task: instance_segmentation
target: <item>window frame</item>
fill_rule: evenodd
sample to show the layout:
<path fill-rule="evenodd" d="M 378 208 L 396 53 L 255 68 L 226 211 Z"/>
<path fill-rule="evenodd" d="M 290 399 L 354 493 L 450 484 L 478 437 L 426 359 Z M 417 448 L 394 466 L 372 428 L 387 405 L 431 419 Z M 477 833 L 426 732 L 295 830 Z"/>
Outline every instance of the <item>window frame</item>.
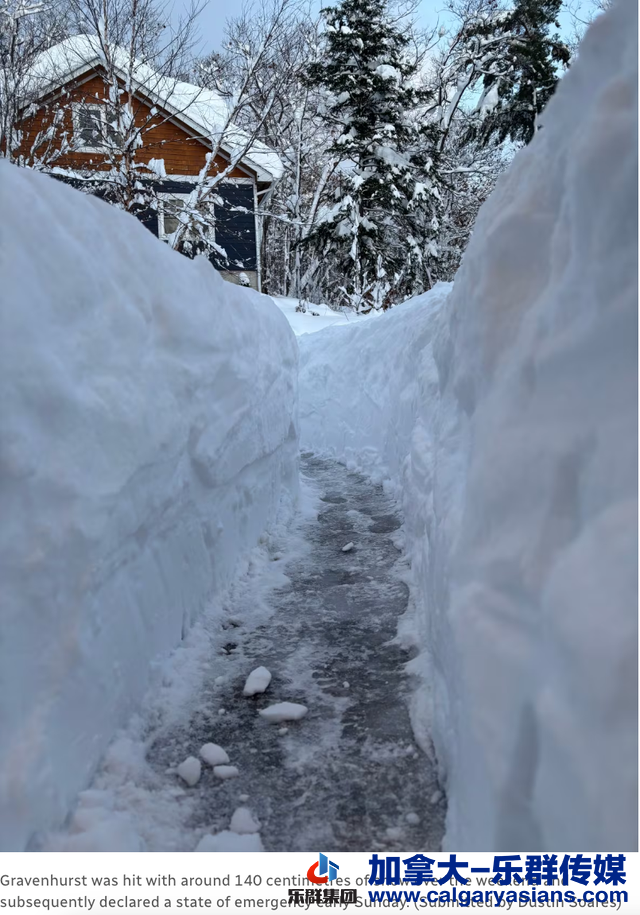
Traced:
<path fill-rule="evenodd" d="M 103 101 L 95 100 L 97 101 L 75 102 L 72 105 L 72 111 L 74 146 L 74 152 L 85 153 L 98 153 L 107 154 L 110 149 L 118 149 L 118 144 L 110 139 L 108 135 L 108 127 L 107 114 L 108 104 Z M 101 130 L 102 135 L 104 139 L 102 145 L 98 146 L 80 144 L 81 136 L 80 113 L 88 110 L 98 113 Z"/>
<path fill-rule="evenodd" d="M 158 196 L 157 218 L 158 220 L 158 238 L 167 244 L 168 238 L 168 234 L 174 233 L 166 233 L 164 224 L 165 216 L 165 203 L 174 200 L 181 200 L 186 202 L 190 195 L 189 193 L 175 192 L 159 192 Z"/>

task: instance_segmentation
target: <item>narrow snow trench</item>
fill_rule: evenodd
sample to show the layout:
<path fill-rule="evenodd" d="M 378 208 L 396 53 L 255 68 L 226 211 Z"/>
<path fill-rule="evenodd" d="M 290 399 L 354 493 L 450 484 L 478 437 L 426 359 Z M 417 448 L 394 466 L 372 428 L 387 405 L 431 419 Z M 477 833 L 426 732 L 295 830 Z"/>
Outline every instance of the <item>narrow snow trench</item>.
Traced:
<path fill-rule="evenodd" d="M 444 828 L 445 803 L 432 762 L 416 745 L 408 713 L 410 686 L 403 669 L 409 656 L 395 641 L 398 620 L 407 608 L 409 593 L 400 573 L 403 556 L 396 545 L 401 521 L 395 504 L 379 485 L 333 461 L 302 455 L 302 482 L 319 496 L 319 511 L 300 515 L 286 536 L 295 538 L 296 548 L 271 557 L 281 569 L 277 587 L 265 587 L 258 574 L 235 608 L 232 602 L 217 638 L 196 700 L 182 720 L 147 720 L 143 725 L 144 769 L 128 763 L 133 750 L 114 747 L 95 786 L 109 791 L 111 807 L 122 813 L 131 805 L 146 850 L 193 849 L 204 835 L 223 834 L 210 850 L 230 850 L 237 845 L 228 831 L 235 811 L 246 806 L 260 825 L 260 839 L 266 851 L 439 850 Z M 197 757 L 207 742 L 222 746 L 237 774 L 224 779 L 203 761 L 198 783 L 187 787 L 177 775 L 176 767 L 188 757 Z M 300 720 L 272 722 L 258 712 L 280 702 L 299 703 L 309 710 Z M 247 676 L 257 667 L 266 667 L 272 677 L 264 693 L 242 695 Z M 253 596 L 256 602 L 267 601 L 268 612 L 246 613 Z M 94 789 L 85 800 L 84 819 L 96 802 Z M 257 836 L 246 836 L 246 850 L 254 850 Z M 86 848 L 86 841 L 73 842 L 65 847 Z"/>

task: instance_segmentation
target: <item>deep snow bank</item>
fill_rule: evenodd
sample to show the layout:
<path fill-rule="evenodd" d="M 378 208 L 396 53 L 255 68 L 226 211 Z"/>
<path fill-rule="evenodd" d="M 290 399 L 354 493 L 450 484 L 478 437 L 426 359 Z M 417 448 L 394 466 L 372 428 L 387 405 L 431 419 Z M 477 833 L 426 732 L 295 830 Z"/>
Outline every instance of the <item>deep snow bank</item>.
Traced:
<path fill-rule="evenodd" d="M 544 114 L 544 128 L 517 158 L 482 211 L 449 299 L 439 289 L 366 326 L 337 328 L 301 340 L 301 425 L 303 446 L 331 450 L 369 467 L 379 464 L 402 488 L 418 603 L 410 627 L 424 652 L 414 665 L 426 678 L 417 715 L 418 730 L 432 730 L 446 777 L 449 800 L 447 845 L 464 849 L 631 849 L 637 843 L 637 542 L 637 436 L 636 7 L 626 0 L 591 27 L 576 62 Z"/>
<path fill-rule="evenodd" d="M 284 491 L 295 497 L 297 484 L 296 343 L 284 317 L 268 298 L 225 283 L 206 261 L 191 262 L 161 245 L 133 218 L 50 179 L 0 162 L 0 294 L 2 298 L 0 379 L 3 395 L 0 428 L 2 611 L 0 653 L 0 848 L 21 849 L 42 829 L 60 823 L 79 789 L 85 785 L 114 731 L 141 698 L 151 658 L 176 646 L 209 595 L 228 584 L 240 555 L 254 544 L 278 511 Z"/>

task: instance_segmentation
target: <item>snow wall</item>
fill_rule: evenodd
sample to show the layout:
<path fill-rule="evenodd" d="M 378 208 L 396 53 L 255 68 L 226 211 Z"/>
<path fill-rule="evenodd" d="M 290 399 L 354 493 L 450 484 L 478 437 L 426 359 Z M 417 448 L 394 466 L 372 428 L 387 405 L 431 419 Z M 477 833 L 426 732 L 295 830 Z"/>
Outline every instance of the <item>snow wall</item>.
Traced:
<path fill-rule="evenodd" d="M 520 152 L 481 213 L 472 240 L 451 292 L 444 285 L 377 320 L 301 338 L 301 436 L 303 447 L 329 451 L 392 480 L 402 494 L 414 579 L 414 618 L 404 620 L 400 631 L 416 640 L 422 653 L 409 667 L 424 678 L 413 713 L 419 737 L 432 733 L 449 796 L 446 847 L 465 850 L 629 850 L 637 844 L 637 289 L 636 6 L 626 0 L 591 27 L 576 62 L 545 112 L 542 129 L 528 148 Z"/>
<path fill-rule="evenodd" d="M 60 823 L 117 729 L 142 698 L 151 660 L 177 645 L 208 597 L 226 586 L 242 553 L 252 548 L 283 506 L 283 491 L 295 499 L 297 491 L 297 344 L 286 320 L 270 299 L 224 282 L 205 259 L 190 261 L 159 243 L 136 219 L 49 178 L 0 162 L 0 242 L 1 348 L 0 477 L 2 486 L 0 696 L 0 849 L 28 848 L 40 831 Z"/>

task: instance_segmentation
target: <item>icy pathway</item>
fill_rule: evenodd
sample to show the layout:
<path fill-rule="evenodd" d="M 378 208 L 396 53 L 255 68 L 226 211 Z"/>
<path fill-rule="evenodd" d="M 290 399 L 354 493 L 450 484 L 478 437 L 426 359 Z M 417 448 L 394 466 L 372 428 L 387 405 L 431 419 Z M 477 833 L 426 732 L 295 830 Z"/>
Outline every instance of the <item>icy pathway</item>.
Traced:
<path fill-rule="evenodd" d="M 401 520 L 382 487 L 332 461 L 302 455 L 303 483 L 315 493 L 317 511 L 301 515 L 288 535 L 289 547 L 271 556 L 285 573 L 276 589 L 266 587 L 267 612 L 251 612 L 251 605 L 265 601 L 265 585 L 259 574 L 229 608 L 218 632 L 198 697 L 183 720 L 156 721 L 147 713 L 136 741 L 125 737 L 115 744 L 95 787 L 105 789 L 117 817 L 133 814 L 144 849 L 194 849 L 202 834 L 226 831 L 235 808 L 246 804 L 259 819 L 261 840 L 266 851 L 433 850 L 440 848 L 445 810 L 432 763 L 415 745 L 407 708 L 409 685 L 402 670 L 408 656 L 394 641 L 399 616 L 407 609 L 408 589 L 396 572 L 401 555 L 395 544 Z M 209 741 L 223 746 L 240 776 L 223 782 L 203 763 L 201 779 L 195 787 L 180 785 L 174 767 Z M 279 725 L 266 722 L 257 711 L 282 700 L 303 703 L 310 710 L 302 720 Z M 241 695 L 248 672 L 263 664 L 273 675 L 266 693 L 250 698 Z M 87 848 L 86 836 L 77 838 L 70 847 Z M 119 842 L 111 815 L 112 845 Z M 146 755 L 143 763 L 129 761 L 137 753 Z M 96 803 L 95 792 L 88 792 L 89 809 Z"/>

